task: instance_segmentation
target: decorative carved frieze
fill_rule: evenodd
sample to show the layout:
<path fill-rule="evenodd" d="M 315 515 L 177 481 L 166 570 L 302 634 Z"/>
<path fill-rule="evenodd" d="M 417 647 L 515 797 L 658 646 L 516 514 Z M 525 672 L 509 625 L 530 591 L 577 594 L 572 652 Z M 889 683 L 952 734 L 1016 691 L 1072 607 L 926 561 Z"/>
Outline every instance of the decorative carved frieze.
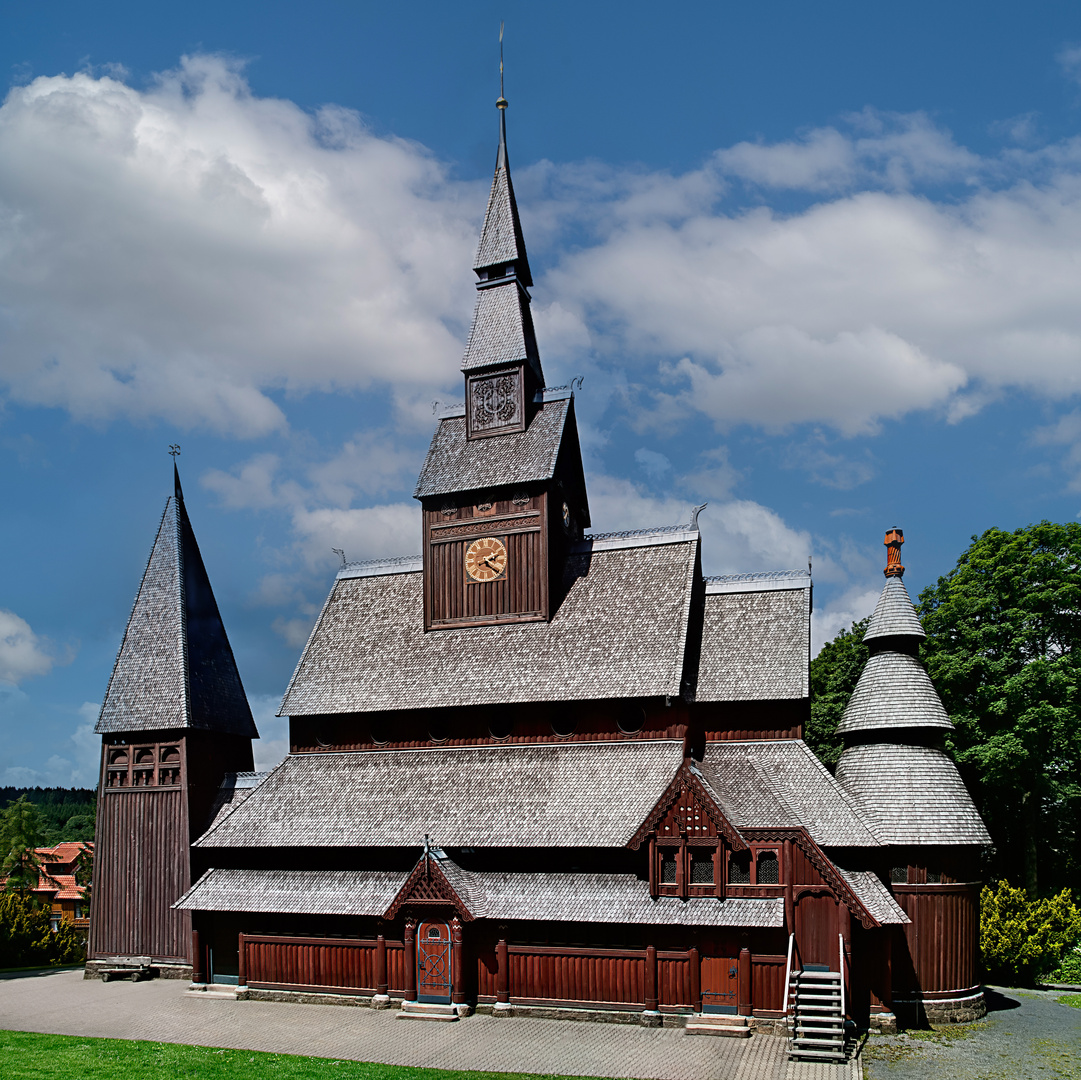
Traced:
<path fill-rule="evenodd" d="M 534 531 L 540 528 L 539 513 L 534 511 L 528 514 L 486 519 L 479 521 L 446 525 L 433 525 L 431 532 L 432 542 L 439 542 L 465 536 L 486 535 L 492 532 L 497 526 L 500 533 L 530 531 Z"/>

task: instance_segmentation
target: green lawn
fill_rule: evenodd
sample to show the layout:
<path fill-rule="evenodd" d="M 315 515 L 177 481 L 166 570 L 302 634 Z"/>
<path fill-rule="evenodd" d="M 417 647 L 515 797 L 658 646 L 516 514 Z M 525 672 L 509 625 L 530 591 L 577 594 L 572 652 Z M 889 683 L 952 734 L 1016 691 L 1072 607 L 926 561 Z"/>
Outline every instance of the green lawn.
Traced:
<path fill-rule="evenodd" d="M 58 1077 L 71 1077 L 86 1080 L 161 1078 L 167 1080 L 182 1078 L 249 1080 L 313 1080 L 331 1077 L 337 1080 L 524 1080 L 536 1080 L 531 1074 L 480 1073 L 394 1066 L 353 1061 L 162 1043 L 0 1031 L 0 1075 L 6 1080 L 54 1080 Z"/>

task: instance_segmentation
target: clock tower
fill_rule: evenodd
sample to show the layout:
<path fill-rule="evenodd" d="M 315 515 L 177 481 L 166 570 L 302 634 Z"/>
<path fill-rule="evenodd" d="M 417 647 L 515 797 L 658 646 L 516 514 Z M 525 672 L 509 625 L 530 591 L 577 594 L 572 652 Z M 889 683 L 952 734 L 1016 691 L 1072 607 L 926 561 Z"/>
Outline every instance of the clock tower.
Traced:
<path fill-rule="evenodd" d="M 463 363 L 466 402 L 441 418 L 414 493 L 423 505 L 425 629 L 548 620 L 561 602 L 565 556 L 590 522 L 571 388 L 546 388 L 530 309 L 532 280 L 510 174 L 506 141 L 506 99 L 498 100 L 500 135 L 494 178 L 474 265 L 478 293 L 473 322 Z"/>

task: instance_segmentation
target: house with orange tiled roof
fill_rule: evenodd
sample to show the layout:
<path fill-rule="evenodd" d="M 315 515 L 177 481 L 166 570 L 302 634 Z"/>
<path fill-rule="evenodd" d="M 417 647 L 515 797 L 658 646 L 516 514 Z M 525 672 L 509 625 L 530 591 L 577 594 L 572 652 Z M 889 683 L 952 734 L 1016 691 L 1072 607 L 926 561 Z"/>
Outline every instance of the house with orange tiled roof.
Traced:
<path fill-rule="evenodd" d="M 39 867 L 39 882 L 31 891 L 42 903 L 50 907 L 50 922 L 53 930 L 57 929 L 61 920 L 68 922 L 78 930 L 89 933 L 89 921 L 90 905 L 88 888 L 78 884 L 76 875 L 83 859 L 93 859 L 94 842 L 63 842 L 52 847 L 37 847 L 35 851 Z"/>

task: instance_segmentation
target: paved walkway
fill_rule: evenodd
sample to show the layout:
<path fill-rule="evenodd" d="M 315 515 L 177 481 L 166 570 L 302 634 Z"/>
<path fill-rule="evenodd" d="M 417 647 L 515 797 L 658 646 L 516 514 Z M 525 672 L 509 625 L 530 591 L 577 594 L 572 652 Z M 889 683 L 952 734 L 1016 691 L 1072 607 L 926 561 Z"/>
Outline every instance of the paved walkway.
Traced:
<path fill-rule="evenodd" d="M 186 993 L 187 982 L 154 980 L 144 983 L 84 981 L 80 970 L 0 977 L 0 1029 L 184 1043 L 448 1069 L 540 1073 L 654 1080 L 863 1080 L 859 1063 L 841 1066 L 788 1062 L 785 1039 L 759 1034 L 745 1040 L 687 1035 L 682 1029 L 546 1020 L 522 1017 L 497 1018 L 481 1015 L 450 1024 L 398 1020 L 396 1010 L 217 999 Z"/>

